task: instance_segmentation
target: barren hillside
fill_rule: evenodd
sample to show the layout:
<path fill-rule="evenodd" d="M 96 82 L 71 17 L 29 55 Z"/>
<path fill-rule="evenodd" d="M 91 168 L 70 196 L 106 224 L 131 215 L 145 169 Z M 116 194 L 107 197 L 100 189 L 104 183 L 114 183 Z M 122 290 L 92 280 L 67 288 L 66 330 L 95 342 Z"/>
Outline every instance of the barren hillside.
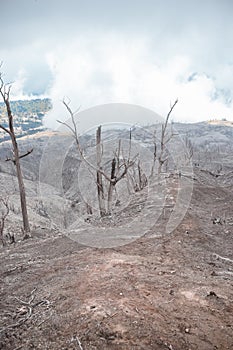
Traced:
<path fill-rule="evenodd" d="M 82 350 L 97 349 L 206 350 L 233 348 L 233 293 L 232 289 L 233 267 L 233 213 L 232 209 L 233 193 L 233 165 L 231 153 L 232 143 L 229 129 L 213 130 L 213 135 L 220 134 L 213 147 L 225 143 L 216 155 L 210 148 L 210 143 L 202 143 L 202 136 L 208 139 L 212 136 L 194 125 L 189 129 L 189 136 L 195 144 L 196 150 L 192 176 L 169 169 L 163 174 L 160 182 L 131 195 L 126 206 L 120 205 L 109 218 L 100 219 L 95 215 L 87 216 L 77 197 L 80 193 L 80 189 L 75 192 L 74 180 L 79 168 L 79 162 L 74 148 L 68 148 L 62 170 L 63 184 L 52 183 L 51 177 L 44 177 L 45 182 L 39 184 L 39 162 L 44 156 L 48 139 L 44 136 L 22 141 L 21 146 L 27 149 L 29 142 L 35 151 L 23 163 L 28 197 L 29 215 L 33 227 L 31 240 L 21 241 L 21 221 L 17 191 L 17 184 L 12 165 L 4 160 L 10 147 L 6 144 L 1 145 L 1 193 L 9 193 L 11 208 L 6 230 L 15 233 L 16 243 L 0 248 L 0 278 L 1 282 L 0 301 L 0 348 L 8 350 L 25 349 L 77 349 Z M 127 237 L 126 244 L 114 244 L 108 248 L 98 248 L 89 244 L 80 244 L 81 237 L 95 237 L 98 242 L 100 229 L 104 232 L 103 239 L 116 232 L 118 238 Z M 54 154 L 62 154 L 61 149 L 73 143 L 65 135 L 50 140 Z M 78 216 L 79 218 L 77 237 L 72 234 Z M 141 141 L 143 145 L 150 144 L 150 138 L 147 134 Z M 51 171 L 57 171 L 55 159 Z"/>

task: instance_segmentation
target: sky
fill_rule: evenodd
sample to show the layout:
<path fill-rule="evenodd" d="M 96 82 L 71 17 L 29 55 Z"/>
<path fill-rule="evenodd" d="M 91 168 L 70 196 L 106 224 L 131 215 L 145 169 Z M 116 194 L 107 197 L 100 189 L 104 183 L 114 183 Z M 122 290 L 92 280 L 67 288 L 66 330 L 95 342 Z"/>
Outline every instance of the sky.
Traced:
<path fill-rule="evenodd" d="M 173 121 L 192 122 L 225 118 L 233 122 L 233 0 L 227 0 L 82 0 L 0 0 L 1 22 L 0 59 L 3 63 L 1 68 L 6 82 L 13 82 L 12 99 L 40 97 L 51 97 L 54 107 L 45 120 L 46 126 L 57 128 L 57 119 L 64 120 L 68 117 L 61 101 L 65 98 L 70 100 L 70 105 L 74 111 L 80 106 L 80 111 L 103 104 L 115 103 L 135 104 L 151 110 L 165 117 L 171 105 L 177 97 L 179 101 L 172 116 Z M 87 118 L 81 122 L 83 128 L 92 127 L 92 121 Z M 109 115 L 109 122 L 128 122 L 114 116 L 114 120 Z M 137 122 L 145 124 L 152 121 L 145 118 Z M 100 115 L 95 122 L 101 123 Z"/>

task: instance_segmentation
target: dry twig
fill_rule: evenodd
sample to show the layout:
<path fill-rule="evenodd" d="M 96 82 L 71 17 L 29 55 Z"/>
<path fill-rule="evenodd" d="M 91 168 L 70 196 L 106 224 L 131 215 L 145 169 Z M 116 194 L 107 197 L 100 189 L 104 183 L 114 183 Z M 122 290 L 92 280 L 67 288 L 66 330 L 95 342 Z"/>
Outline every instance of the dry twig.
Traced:
<path fill-rule="evenodd" d="M 79 347 L 80 350 L 84 350 L 82 346 L 81 341 L 80 341 L 78 336 L 73 336 L 71 340 L 71 342 L 74 342 L 75 341 Z"/>
<path fill-rule="evenodd" d="M 217 258 L 215 259 L 219 259 L 227 262 L 233 263 L 233 260 L 229 258 L 223 257 L 217 254 L 212 254 Z"/>
<path fill-rule="evenodd" d="M 0 333 L 5 331 L 8 329 L 10 329 L 15 328 L 20 326 L 30 319 L 32 317 L 34 308 L 38 306 L 39 305 L 50 305 L 51 303 L 47 300 L 41 300 L 33 304 L 33 302 L 35 298 L 35 294 L 36 288 L 34 288 L 31 292 L 29 298 L 29 300 L 27 301 L 22 300 L 17 297 L 14 298 L 22 305 L 22 306 L 17 309 L 17 312 L 18 314 L 23 316 L 19 321 L 4 328 L 0 329 Z M 41 324 L 43 323 L 42 321 Z"/>

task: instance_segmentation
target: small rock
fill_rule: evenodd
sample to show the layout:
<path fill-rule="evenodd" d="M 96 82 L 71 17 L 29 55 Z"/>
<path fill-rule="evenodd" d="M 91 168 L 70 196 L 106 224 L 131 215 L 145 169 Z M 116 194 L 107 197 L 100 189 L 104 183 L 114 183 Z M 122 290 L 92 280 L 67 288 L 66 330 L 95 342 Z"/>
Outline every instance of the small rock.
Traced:
<path fill-rule="evenodd" d="M 217 276 L 216 272 L 214 271 L 212 271 L 211 274 L 211 276 Z"/>
<path fill-rule="evenodd" d="M 214 218 L 213 220 L 213 224 L 218 224 L 222 225 L 222 221 L 221 218 Z"/>
<path fill-rule="evenodd" d="M 217 294 L 213 291 L 210 291 L 207 295 L 207 297 L 214 297 L 218 298 Z"/>

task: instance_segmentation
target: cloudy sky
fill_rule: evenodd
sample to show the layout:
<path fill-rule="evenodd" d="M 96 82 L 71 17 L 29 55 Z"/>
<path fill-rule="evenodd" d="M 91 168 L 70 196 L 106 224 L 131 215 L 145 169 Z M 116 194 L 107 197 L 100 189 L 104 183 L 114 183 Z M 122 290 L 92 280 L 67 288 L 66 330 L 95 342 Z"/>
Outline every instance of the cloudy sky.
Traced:
<path fill-rule="evenodd" d="M 65 113 L 61 100 L 65 97 L 70 98 L 72 108 L 76 109 L 80 104 L 82 110 L 101 104 L 110 103 L 123 103 L 136 104 L 153 110 L 161 115 L 166 115 L 171 102 L 178 98 L 179 102 L 173 114 L 173 120 L 190 122 L 218 118 L 226 118 L 233 121 L 233 0 L 88 0 L 0 0 L 1 18 L 0 59 L 3 63 L 2 69 L 6 81 L 14 81 L 13 97 L 18 98 L 36 95 L 52 97 L 54 108 L 48 119 L 48 125 L 56 127 L 56 119 L 65 119 Z M 143 119 L 142 123 L 149 122 Z"/>

